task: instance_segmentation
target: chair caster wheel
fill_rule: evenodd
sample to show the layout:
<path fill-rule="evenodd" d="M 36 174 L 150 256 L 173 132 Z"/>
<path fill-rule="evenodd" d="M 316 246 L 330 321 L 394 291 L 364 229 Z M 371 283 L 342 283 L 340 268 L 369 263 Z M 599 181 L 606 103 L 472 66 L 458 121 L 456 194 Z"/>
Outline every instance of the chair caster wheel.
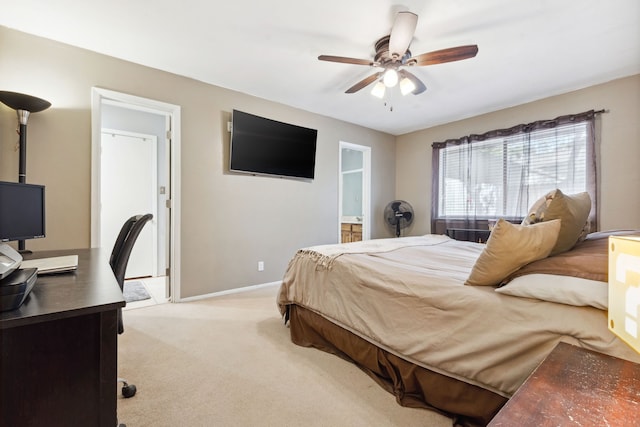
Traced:
<path fill-rule="evenodd" d="M 136 393 L 136 386 L 132 384 L 131 385 L 127 384 L 125 384 L 122 388 L 122 393 L 123 397 L 128 398 L 129 398 L 133 397 Z"/>

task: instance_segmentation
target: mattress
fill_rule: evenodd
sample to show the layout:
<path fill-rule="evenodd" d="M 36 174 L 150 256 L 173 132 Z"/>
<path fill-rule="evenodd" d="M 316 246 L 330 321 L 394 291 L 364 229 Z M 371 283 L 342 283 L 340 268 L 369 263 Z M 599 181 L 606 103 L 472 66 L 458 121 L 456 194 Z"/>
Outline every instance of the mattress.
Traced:
<path fill-rule="evenodd" d="M 397 359 L 429 372 L 489 392 L 493 403 L 480 413 L 467 415 L 481 420 L 496 409 L 495 404 L 510 397 L 551 350 L 561 341 L 640 363 L 640 357 L 607 330 L 607 311 L 591 306 L 578 306 L 503 294 L 490 286 L 469 286 L 464 283 L 485 245 L 458 241 L 439 235 L 421 236 L 353 243 L 346 245 L 323 245 L 299 250 L 291 260 L 279 292 L 277 303 L 281 313 L 286 316 L 292 306 L 301 308 Z M 451 413 L 449 409 L 421 400 L 424 404 Z M 555 279 L 553 275 L 537 275 L 546 281 Z M 362 360 L 349 356 L 362 366 Z M 299 333 L 296 339 L 303 343 Z M 334 334 L 328 334 L 328 343 Z"/>

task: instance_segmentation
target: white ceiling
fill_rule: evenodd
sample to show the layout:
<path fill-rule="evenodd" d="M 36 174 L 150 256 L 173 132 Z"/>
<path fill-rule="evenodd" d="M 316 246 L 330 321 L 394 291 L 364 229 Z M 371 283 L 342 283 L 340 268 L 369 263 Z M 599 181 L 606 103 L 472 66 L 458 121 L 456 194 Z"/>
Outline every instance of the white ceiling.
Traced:
<path fill-rule="evenodd" d="M 382 0 L 229 0 L 108 0 L 2 0 L 0 25 L 37 35 L 259 97 L 396 135 L 512 106 L 623 77 L 640 73 L 640 0 L 405 0 L 403 4 Z M 366 66 L 317 61 L 318 55 L 323 54 L 369 59 L 373 57 L 375 41 L 390 32 L 396 12 L 407 9 L 419 15 L 416 32 L 410 48 L 414 56 L 434 50 L 468 44 L 478 44 L 480 53 L 473 59 L 426 67 L 416 67 L 411 69 L 429 88 L 422 94 L 403 97 L 395 90 L 387 105 L 370 94 L 371 86 L 353 94 L 344 94 L 346 89 L 376 71 Z"/>

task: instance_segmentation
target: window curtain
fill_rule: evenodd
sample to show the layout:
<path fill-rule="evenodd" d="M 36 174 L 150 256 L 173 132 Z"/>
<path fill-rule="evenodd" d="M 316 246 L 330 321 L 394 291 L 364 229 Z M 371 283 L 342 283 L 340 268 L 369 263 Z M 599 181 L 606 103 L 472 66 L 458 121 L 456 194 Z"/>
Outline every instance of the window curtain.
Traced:
<path fill-rule="evenodd" d="M 566 194 L 588 191 L 592 201 L 592 208 L 589 220 L 591 232 L 597 230 L 597 189 L 595 116 L 605 111 L 591 111 L 558 117 L 552 120 L 543 120 L 516 126 L 434 143 L 432 147 L 432 192 L 431 233 L 452 235 L 448 230 L 488 230 L 488 223 L 498 218 L 504 218 L 516 223 L 521 222 L 532 203 L 551 190 L 558 188 Z"/>

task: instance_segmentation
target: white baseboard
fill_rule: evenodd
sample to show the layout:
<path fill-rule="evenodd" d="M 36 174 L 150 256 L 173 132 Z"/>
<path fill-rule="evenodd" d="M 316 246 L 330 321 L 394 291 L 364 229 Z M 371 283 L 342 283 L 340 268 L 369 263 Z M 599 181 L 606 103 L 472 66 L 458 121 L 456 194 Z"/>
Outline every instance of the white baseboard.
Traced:
<path fill-rule="evenodd" d="M 211 298 L 221 296 L 245 292 L 273 286 L 278 286 L 283 282 L 279 281 L 274 281 L 276 282 L 272 282 L 232 289 L 206 294 L 191 297 L 183 298 L 176 302 L 188 302 Z"/>

